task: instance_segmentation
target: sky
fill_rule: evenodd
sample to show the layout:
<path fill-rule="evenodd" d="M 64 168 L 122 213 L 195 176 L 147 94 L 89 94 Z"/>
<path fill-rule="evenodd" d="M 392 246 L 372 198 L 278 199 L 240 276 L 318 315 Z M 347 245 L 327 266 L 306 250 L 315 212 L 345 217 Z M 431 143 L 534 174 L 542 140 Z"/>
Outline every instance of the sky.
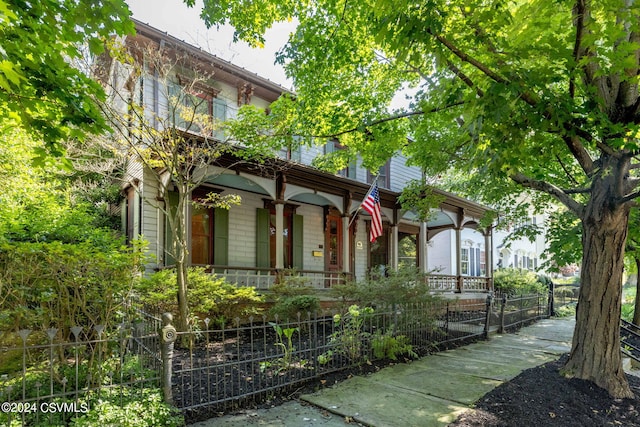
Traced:
<path fill-rule="evenodd" d="M 196 0 L 196 5 L 192 8 L 188 8 L 183 0 L 125 0 L 129 6 L 134 18 L 166 32 L 175 37 L 246 69 L 272 81 L 284 87 L 289 90 L 294 91 L 293 82 L 287 78 L 283 67 L 275 63 L 275 53 L 287 42 L 289 34 L 295 29 L 295 24 L 285 22 L 275 24 L 265 35 L 265 48 L 252 48 L 244 42 L 233 43 L 233 28 L 227 25 L 220 28 L 207 29 L 199 15 L 202 8 L 202 0 Z M 409 102 L 405 96 L 414 94 L 416 90 L 405 90 L 398 93 L 392 103 L 392 108 L 407 108 Z"/>
<path fill-rule="evenodd" d="M 198 0 L 193 8 L 188 8 L 182 0 L 126 0 L 134 18 L 166 32 L 175 37 L 255 73 L 291 90 L 292 82 L 286 76 L 283 68 L 275 63 L 275 53 L 287 42 L 289 33 L 295 29 L 292 23 L 277 24 L 267 32 L 265 47 L 260 49 L 250 47 L 244 42 L 233 43 L 232 39 L 233 33 L 232 27 L 226 25 L 219 30 L 213 29 L 207 29 L 199 15 L 202 7 L 202 1 Z"/>

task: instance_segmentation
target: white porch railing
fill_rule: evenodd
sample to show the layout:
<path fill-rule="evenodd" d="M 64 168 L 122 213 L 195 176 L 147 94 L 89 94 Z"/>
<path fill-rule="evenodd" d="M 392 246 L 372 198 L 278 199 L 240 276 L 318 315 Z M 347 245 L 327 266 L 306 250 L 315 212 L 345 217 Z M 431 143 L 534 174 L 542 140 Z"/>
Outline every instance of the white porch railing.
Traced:
<path fill-rule="evenodd" d="M 237 284 L 241 286 L 253 287 L 257 289 L 268 289 L 288 274 L 294 274 L 307 280 L 308 284 L 317 289 L 327 289 L 337 284 L 341 284 L 351 278 L 351 274 L 331 271 L 296 270 L 292 273 L 287 270 L 265 269 L 247 267 L 225 266 L 207 266 L 213 274 L 224 277 L 228 282 Z M 434 292 L 487 292 L 490 288 L 490 279 L 486 277 L 445 275 L 433 274 L 426 276 L 426 285 Z"/>
<path fill-rule="evenodd" d="M 210 266 L 212 274 L 224 277 L 228 282 L 237 284 L 241 286 L 253 287 L 257 289 L 268 289 L 284 277 L 291 273 L 285 270 L 279 270 L 271 268 L 265 269 L 246 267 L 222 266 Z M 351 275 L 347 273 L 326 271 L 302 270 L 295 270 L 294 274 L 307 280 L 309 285 L 315 288 L 320 289 L 330 288 L 334 285 L 344 283 Z"/>

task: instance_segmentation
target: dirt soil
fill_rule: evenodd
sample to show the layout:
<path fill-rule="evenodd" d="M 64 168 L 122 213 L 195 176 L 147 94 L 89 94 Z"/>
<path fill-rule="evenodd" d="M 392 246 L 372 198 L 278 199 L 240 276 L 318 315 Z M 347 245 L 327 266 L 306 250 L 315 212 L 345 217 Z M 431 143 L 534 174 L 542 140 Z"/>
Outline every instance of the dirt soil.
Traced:
<path fill-rule="evenodd" d="M 474 427 L 485 426 L 508 427 L 547 426 L 576 427 L 609 426 L 640 427 L 640 377 L 627 375 L 631 387 L 636 395 L 635 399 L 613 399 L 602 389 L 587 381 L 575 379 L 568 379 L 560 375 L 559 370 L 565 363 L 567 355 L 559 360 L 526 370 L 512 380 L 501 385 L 487 394 L 475 404 L 475 409 L 460 416 L 450 427 Z"/>

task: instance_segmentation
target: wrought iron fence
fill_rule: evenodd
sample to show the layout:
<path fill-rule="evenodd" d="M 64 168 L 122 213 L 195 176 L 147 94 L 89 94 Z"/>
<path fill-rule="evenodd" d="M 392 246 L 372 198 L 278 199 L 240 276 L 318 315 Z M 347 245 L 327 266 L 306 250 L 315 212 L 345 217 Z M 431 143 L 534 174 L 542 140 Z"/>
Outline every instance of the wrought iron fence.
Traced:
<path fill-rule="evenodd" d="M 100 325 L 90 328 L 75 326 L 68 328 L 37 330 L 24 329 L 16 332 L 5 332 L 0 335 L 0 401 L 3 405 L 0 414 L 0 425 L 66 425 L 72 419 L 84 415 L 99 399 L 117 402 L 126 399 L 131 400 L 143 395 L 148 388 L 159 388 L 161 384 L 158 334 L 149 320 L 140 318 L 136 321 L 125 322 L 112 328 Z"/>
<path fill-rule="evenodd" d="M 548 314 L 547 298 L 543 295 L 493 299 L 490 294 L 486 300 L 456 300 L 436 298 L 429 303 L 382 306 L 367 308 L 352 306 L 345 312 L 308 313 L 289 319 L 249 318 L 246 322 L 236 318 L 232 324 L 217 324 L 206 319 L 188 332 L 176 332 L 169 316 L 153 315 L 132 305 L 128 307 L 133 320 L 123 323 L 113 330 L 99 325 L 93 329 L 74 327 L 67 330 L 23 331 L 2 334 L 0 342 L 0 401 L 12 404 L 48 404 L 52 402 L 65 402 L 78 411 L 54 414 L 37 411 L 33 414 L 0 414 L 0 421 L 20 420 L 24 424 L 37 424 L 38 420 L 44 420 L 43 424 L 65 424 L 73 417 L 82 415 L 88 402 L 103 396 L 122 398 L 150 387 L 163 389 L 165 399 L 184 411 L 188 421 L 225 412 L 249 402 L 258 402 L 296 388 L 305 382 L 379 360 L 418 356 L 446 347 L 487 336 L 491 327 L 514 328 Z"/>
<path fill-rule="evenodd" d="M 510 296 L 506 294 L 498 294 L 494 306 L 494 314 L 498 311 L 498 315 L 493 317 L 500 333 L 516 330 L 528 324 L 545 317 L 548 317 L 550 312 L 550 305 L 549 294 L 540 294 L 516 295 Z"/>

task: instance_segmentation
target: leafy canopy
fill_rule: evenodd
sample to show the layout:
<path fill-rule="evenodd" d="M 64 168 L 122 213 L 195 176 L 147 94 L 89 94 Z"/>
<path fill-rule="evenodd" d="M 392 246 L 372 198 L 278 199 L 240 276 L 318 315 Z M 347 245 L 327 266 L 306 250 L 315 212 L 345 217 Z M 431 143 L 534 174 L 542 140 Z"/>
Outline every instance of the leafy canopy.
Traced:
<path fill-rule="evenodd" d="M 326 0 L 318 2 L 256 0 L 248 8 L 245 2 L 205 1 L 202 16 L 208 25 L 233 24 L 237 38 L 259 46 L 265 30 L 274 22 L 296 19 L 299 25 L 276 59 L 284 65 L 296 88 L 298 134 L 339 138 L 343 145 L 362 154 L 366 166 L 375 166 L 399 149 L 404 149 L 414 162 L 434 175 L 454 167 L 482 181 L 482 185 L 475 185 L 478 195 L 488 202 L 503 201 L 505 194 L 519 194 L 523 186 L 548 193 L 580 216 L 588 197 L 589 183 L 599 172 L 598 158 L 618 153 L 629 159 L 637 146 L 638 123 L 637 98 L 639 5 L 619 0 L 606 0 L 597 2 L 472 0 L 463 2 L 444 1 Z M 418 88 L 410 110 L 393 111 L 389 106 L 394 93 L 408 84 Z M 626 186 L 616 196 L 624 200 L 635 197 L 634 186 Z"/>
<path fill-rule="evenodd" d="M 86 59 L 103 51 L 104 47 L 103 40 L 115 34 L 133 33 L 133 23 L 128 19 L 129 11 L 123 0 L 107 1 L 81 0 L 44 0 L 40 1 L 0 0 L 0 37 L 2 41 L 0 48 L 0 113 L 44 141 L 50 152 L 58 155 L 63 151 L 59 141 L 71 138 L 81 139 L 88 132 L 98 132 L 106 128 L 105 122 L 96 103 L 96 99 L 104 99 L 104 92 L 99 83 L 89 77 Z M 3 133 L 7 125 L 3 124 Z"/>

